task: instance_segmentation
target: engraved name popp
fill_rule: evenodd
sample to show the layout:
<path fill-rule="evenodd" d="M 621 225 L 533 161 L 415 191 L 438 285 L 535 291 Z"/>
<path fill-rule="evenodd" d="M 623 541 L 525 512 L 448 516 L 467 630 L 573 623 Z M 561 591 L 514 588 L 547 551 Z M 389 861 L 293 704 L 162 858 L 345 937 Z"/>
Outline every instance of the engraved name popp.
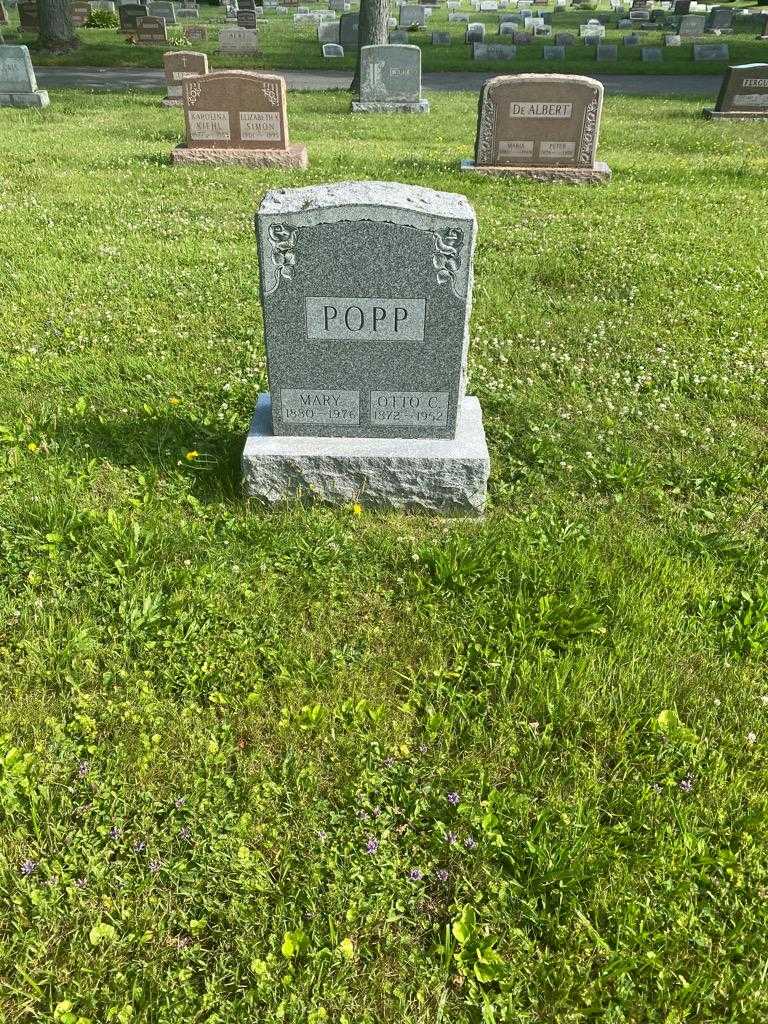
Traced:
<path fill-rule="evenodd" d="M 386 298 L 306 297 L 307 338 L 311 340 L 338 340 L 424 342 L 426 300 L 414 298 Z"/>

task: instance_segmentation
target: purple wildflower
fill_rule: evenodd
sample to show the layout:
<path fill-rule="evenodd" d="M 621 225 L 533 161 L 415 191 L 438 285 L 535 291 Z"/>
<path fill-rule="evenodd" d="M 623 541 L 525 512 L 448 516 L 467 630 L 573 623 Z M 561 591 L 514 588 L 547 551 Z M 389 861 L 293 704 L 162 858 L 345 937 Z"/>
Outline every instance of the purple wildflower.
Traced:
<path fill-rule="evenodd" d="M 412 881 L 419 881 L 423 878 L 423 874 L 421 870 L 417 868 L 414 868 L 410 870 L 408 877 Z"/>
<path fill-rule="evenodd" d="M 422 743 L 423 744 L 420 744 L 418 749 L 421 754 L 425 754 L 428 752 L 428 748 L 426 744 Z"/>
<path fill-rule="evenodd" d="M 27 877 L 33 874 L 37 867 L 37 862 L 30 859 L 26 859 L 21 862 L 20 869 L 22 876 Z"/>
<path fill-rule="evenodd" d="M 75 884 L 78 889 L 83 889 L 87 887 L 87 880 L 83 877 L 82 877 L 75 880 Z"/>
<path fill-rule="evenodd" d="M 366 852 L 371 855 L 377 853 L 379 846 L 379 841 L 373 837 L 369 837 L 367 841 L 366 848 Z"/>
<path fill-rule="evenodd" d="M 162 869 L 163 863 L 161 859 L 157 858 L 150 860 L 149 865 L 148 864 L 150 872 L 157 873 Z"/>
<path fill-rule="evenodd" d="M 133 850 L 137 853 L 141 853 L 145 851 L 146 847 L 146 842 L 143 840 L 136 840 L 133 845 Z"/>
<path fill-rule="evenodd" d="M 679 781 L 679 787 L 682 791 L 687 793 L 691 791 L 693 787 L 693 781 L 690 776 L 689 776 Z"/>
<path fill-rule="evenodd" d="M 465 839 L 464 844 L 467 849 L 475 849 L 477 845 L 477 841 L 471 836 L 469 836 Z"/>
<path fill-rule="evenodd" d="M 86 760 L 79 762 L 78 769 L 78 777 L 82 779 L 86 777 L 90 771 L 90 762 Z"/>
<path fill-rule="evenodd" d="M 327 838 L 327 831 L 321 829 L 317 831 L 317 835 L 320 840 L 323 841 Z"/>
<path fill-rule="evenodd" d="M 436 871 L 437 878 L 443 883 L 447 881 L 449 877 L 449 874 L 447 870 L 443 868 L 441 868 Z"/>
<path fill-rule="evenodd" d="M 191 841 L 192 837 L 192 829 L 188 826 L 182 826 L 178 832 L 179 838 L 186 842 Z"/>
<path fill-rule="evenodd" d="M 121 839 L 123 833 L 122 829 L 115 825 L 110 828 L 109 832 L 109 836 L 113 841 L 117 841 Z"/>
<path fill-rule="evenodd" d="M 455 807 L 459 804 L 460 800 L 460 796 L 458 792 L 451 792 L 447 794 L 447 799 L 450 804 Z"/>
<path fill-rule="evenodd" d="M 177 798 L 174 803 L 177 810 L 182 808 L 186 802 L 186 797 L 181 796 Z"/>
<path fill-rule="evenodd" d="M 457 841 L 457 833 L 450 831 L 445 835 L 446 842 L 450 845 L 455 845 Z"/>

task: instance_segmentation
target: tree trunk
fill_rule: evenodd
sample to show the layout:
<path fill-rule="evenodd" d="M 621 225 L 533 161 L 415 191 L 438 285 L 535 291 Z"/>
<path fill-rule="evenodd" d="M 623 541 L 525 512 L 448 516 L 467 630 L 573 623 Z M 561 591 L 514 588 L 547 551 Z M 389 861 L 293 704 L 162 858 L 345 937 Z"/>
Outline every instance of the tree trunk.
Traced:
<path fill-rule="evenodd" d="M 39 31 L 38 46 L 44 49 L 59 52 L 75 49 L 80 43 L 75 31 L 70 10 L 71 0 L 37 0 L 39 23 Z"/>
<path fill-rule="evenodd" d="M 366 45 L 379 45 L 388 43 L 388 28 L 387 24 L 390 13 L 390 0 L 360 0 L 359 32 L 358 49 L 356 68 L 351 88 L 352 92 L 359 94 L 360 74 L 360 55 L 362 47 Z"/>

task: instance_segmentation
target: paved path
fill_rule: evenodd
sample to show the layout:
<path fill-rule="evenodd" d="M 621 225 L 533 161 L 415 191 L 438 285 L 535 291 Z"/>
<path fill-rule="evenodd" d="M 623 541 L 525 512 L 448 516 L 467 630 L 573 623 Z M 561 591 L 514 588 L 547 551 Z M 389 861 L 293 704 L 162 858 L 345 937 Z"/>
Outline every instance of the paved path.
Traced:
<path fill-rule="evenodd" d="M 58 67 L 39 67 L 35 69 L 39 85 L 44 88 L 78 88 L 105 91 L 120 91 L 128 89 L 157 90 L 164 88 L 163 70 L 134 68 L 117 69 Z M 692 75 L 606 75 L 595 72 L 594 76 L 605 84 L 606 92 L 640 95 L 682 95 L 713 96 L 718 92 L 720 76 Z M 292 90 L 313 91 L 328 89 L 347 89 L 351 81 L 350 73 L 327 71 L 276 71 L 287 80 L 288 88 Z M 423 84 L 426 91 L 463 91 L 478 92 L 484 80 L 492 76 L 488 73 L 462 72 L 424 73 Z"/>

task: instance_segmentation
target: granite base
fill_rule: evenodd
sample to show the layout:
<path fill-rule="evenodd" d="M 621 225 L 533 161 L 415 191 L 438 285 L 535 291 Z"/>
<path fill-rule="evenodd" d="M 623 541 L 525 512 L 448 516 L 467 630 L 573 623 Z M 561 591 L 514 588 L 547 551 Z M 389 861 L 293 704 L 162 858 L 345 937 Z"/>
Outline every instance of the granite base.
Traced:
<path fill-rule="evenodd" d="M 44 108 L 49 106 L 49 96 L 47 91 L 43 90 L 39 90 L 32 92 L 8 93 L 0 92 L 0 107 L 35 108 Z"/>
<path fill-rule="evenodd" d="M 768 112 L 764 111 L 748 112 L 750 111 L 717 111 L 706 107 L 703 111 L 703 115 L 705 119 L 715 120 L 758 121 L 768 120 Z"/>
<path fill-rule="evenodd" d="M 176 147 L 172 153 L 173 164 L 236 165 L 251 167 L 278 167 L 306 170 L 309 164 L 306 145 L 292 144 L 286 150 L 276 149 L 253 150 L 243 149 L 213 148 L 189 148 L 183 144 Z"/>
<path fill-rule="evenodd" d="M 473 397 L 464 398 L 455 439 L 351 438 L 273 435 L 271 396 L 265 393 L 259 396 L 242 457 L 245 493 L 271 506 L 290 499 L 339 505 L 358 502 L 366 508 L 397 510 L 452 517 L 475 517 L 483 515 L 490 464 L 479 401 Z"/>
<path fill-rule="evenodd" d="M 423 99 L 417 102 L 367 102 L 353 101 L 351 107 L 352 113 L 388 113 L 392 112 L 396 113 L 400 112 L 405 113 L 429 113 L 430 107 L 428 100 Z"/>
<path fill-rule="evenodd" d="M 477 166 L 473 160 L 462 160 L 460 166 L 461 171 L 495 176 L 534 180 L 547 183 L 596 184 L 605 183 L 611 180 L 612 172 L 606 163 L 597 160 L 593 168 L 587 168 L 520 166 Z"/>

